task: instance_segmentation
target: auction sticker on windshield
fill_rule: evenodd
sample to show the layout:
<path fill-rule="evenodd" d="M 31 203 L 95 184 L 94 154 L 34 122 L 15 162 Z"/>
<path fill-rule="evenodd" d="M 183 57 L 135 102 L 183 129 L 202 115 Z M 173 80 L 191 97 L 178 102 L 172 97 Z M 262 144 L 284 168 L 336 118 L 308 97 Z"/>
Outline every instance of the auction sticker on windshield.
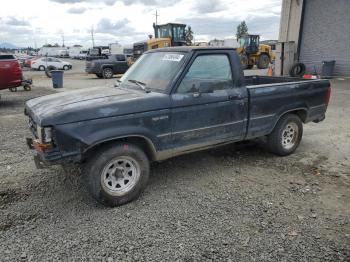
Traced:
<path fill-rule="evenodd" d="M 162 59 L 162 60 L 167 61 L 173 61 L 177 62 L 181 61 L 181 59 L 185 56 L 181 54 L 165 54 L 163 58 Z"/>

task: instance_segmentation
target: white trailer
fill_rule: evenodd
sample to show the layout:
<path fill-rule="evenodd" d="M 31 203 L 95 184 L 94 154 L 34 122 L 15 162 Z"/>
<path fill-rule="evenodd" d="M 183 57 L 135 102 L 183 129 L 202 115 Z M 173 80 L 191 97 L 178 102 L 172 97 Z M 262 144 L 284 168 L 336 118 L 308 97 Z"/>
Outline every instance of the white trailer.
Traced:
<path fill-rule="evenodd" d="M 41 47 L 38 53 L 39 56 L 44 56 L 59 57 L 66 56 L 68 53 L 68 51 L 66 47 Z"/>
<path fill-rule="evenodd" d="M 117 42 L 115 43 L 113 43 L 109 44 L 109 53 L 112 54 L 123 54 L 123 46 L 121 45 Z"/>
<path fill-rule="evenodd" d="M 70 58 L 77 59 L 79 58 L 80 50 L 81 52 L 83 48 L 82 47 L 78 47 L 74 46 L 73 47 L 69 47 L 68 51 L 69 55 Z"/>

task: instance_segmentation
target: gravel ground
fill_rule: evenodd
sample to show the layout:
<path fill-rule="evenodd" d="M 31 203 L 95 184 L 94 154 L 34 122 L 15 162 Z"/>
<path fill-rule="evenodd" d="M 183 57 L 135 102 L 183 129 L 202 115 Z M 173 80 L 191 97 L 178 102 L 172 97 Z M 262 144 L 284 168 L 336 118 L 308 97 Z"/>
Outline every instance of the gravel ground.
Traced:
<path fill-rule="evenodd" d="M 30 136 L 23 113 L 23 104 L 27 99 L 54 92 L 49 86 L 49 81 L 42 77 L 40 72 L 26 72 L 34 78 L 35 84 L 31 92 L 19 91 L 15 94 L 3 90 L 0 108 L 0 261 L 207 261 L 350 261 L 350 133 L 350 80 L 333 80 L 333 95 L 326 120 L 319 124 L 306 124 L 303 141 L 295 154 L 287 157 L 277 157 L 266 152 L 262 143 L 256 142 L 234 145 L 203 152 L 186 155 L 152 165 L 149 185 L 138 200 L 118 208 L 107 208 L 95 203 L 81 186 L 81 177 L 74 174 L 67 175 L 60 166 L 37 171 L 32 160 L 32 154 L 25 145 L 24 138 Z M 65 79 L 65 89 L 101 85 L 101 90 L 115 80 L 98 80 L 77 70 L 68 73 Z"/>

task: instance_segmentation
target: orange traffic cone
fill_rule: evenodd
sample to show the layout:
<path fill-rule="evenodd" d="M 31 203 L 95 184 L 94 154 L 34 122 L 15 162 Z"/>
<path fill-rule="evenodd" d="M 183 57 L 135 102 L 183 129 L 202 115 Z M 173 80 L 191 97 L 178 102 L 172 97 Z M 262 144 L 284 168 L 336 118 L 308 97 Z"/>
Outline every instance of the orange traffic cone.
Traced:
<path fill-rule="evenodd" d="M 267 74 L 269 76 L 273 76 L 273 72 L 272 65 L 269 65 L 268 71 Z"/>

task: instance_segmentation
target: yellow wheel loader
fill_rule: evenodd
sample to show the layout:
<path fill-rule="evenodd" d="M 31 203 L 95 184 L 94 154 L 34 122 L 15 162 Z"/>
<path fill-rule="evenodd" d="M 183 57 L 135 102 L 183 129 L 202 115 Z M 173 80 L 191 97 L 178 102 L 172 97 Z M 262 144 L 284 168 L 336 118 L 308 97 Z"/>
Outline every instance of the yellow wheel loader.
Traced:
<path fill-rule="evenodd" d="M 270 46 L 259 43 L 260 37 L 259 35 L 244 35 L 239 39 L 239 43 L 240 47 L 236 48 L 236 51 L 240 57 L 241 63 L 243 69 L 251 69 L 255 64 L 260 69 L 266 69 L 271 61 L 275 58 Z"/>
<path fill-rule="evenodd" d="M 146 51 L 152 49 L 168 47 L 175 46 L 181 46 L 186 45 L 186 41 L 185 32 L 186 24 L 172 23 L 161 25 L 157 25 L 153 24 L 154 30 L 154 38 L 151 38 L 145 41 L 134 43 L 133 48 L 133 54 L 135 61 L 139 57 Z"/>

